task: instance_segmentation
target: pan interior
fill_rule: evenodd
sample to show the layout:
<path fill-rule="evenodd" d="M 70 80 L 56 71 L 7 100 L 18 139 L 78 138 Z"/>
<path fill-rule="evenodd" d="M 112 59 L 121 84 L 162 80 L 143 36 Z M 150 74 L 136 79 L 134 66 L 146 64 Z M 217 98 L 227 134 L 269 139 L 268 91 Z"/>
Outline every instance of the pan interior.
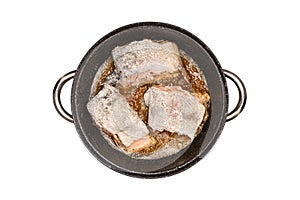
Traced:
<path fill-rule="evenodd" d="M 97 159 L 110 168 L 121 173 L 133 176 L 144 177 L 161 177 L 177 173 L 191 166 L 204 157 L 214 144 L 219 136 L 224 126 L 228 103 L 226 84 L 220 65 L 214 56 L 204 43 L 187 31 L 171 25 L 159 23 L 150 23 L 133 24 L 123 27 L 112 32 L 101 39 L 90 49 L 81 62 L 74 80 L 72 90 L 72 111 L 75 125 L 78 132 L 87 147 Z M 178 153 L 164 158 L 153 160 L 134 159 L 113 148 L 102 135 L 94 124 L 86 107 L 89 100 L 91 87 L 95 76 L 99 68 L 106 59 L 111 55 L 111 51 L 117 46 L 121 46 L 129 43 L 133 41 L 144 40 L 142 39 L 161 40 L 166 40 L 176 43 L 180 49 L 187 53 L 198 65 L 205 76 L 211 99 L 209 114 L 209 118 L 204 126 L 200 135 L 195 138 L 191 145 L 187 147 Z"/>

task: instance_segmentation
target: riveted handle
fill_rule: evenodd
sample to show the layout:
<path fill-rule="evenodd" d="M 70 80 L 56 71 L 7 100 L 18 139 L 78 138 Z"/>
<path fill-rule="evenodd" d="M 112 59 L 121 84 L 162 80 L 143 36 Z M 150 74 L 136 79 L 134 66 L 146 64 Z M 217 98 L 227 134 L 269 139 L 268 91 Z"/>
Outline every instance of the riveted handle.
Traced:
<path fill-rule="evenodd" d="M 65 110 L 63 106 L 62 105 L 60 95 L 61 95 L 61 91 L 66 82 L 67 82 L 72 79 L 73 79 L 76 73 L 76 69 L 75 71 L 72 71 L 62 76 L 56 83 L 53 90 L 53 100 L 54 106 L 59 115 L 66 120 L 73 123 L 73 116 Z"/>
<path fill-rule="evenodd" d="M 238 90 L 239 96 L 238 102 L 234 109 L 228 113 L 226 118 L 226 122 L 230 121 L 238 116 L 243 110 L 245 106 L 247 98 L 247 94 L 245 86 L 243 82 L 237 75 L 230 71 L 224 69 L 223 71 L 225 75 L 225 77 L 232 81 L 236 86 Z"/>

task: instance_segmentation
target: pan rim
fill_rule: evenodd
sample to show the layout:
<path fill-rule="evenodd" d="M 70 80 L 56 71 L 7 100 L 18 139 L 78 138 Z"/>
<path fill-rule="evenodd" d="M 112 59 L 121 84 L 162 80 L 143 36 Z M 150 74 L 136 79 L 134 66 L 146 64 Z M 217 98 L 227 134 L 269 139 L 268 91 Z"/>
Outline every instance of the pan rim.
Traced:
<path fill-rule="evenodd" d="M 77 69 L 77 72 L 74 78 L 71 95 L 71 101 L 72 113 L 74 117 L 74 124 L 80 137 L 85 145 L 94 156 L 103 164 L 109 168 L 122 174 L 134 177 L 145 178 L 159 178 L 173 175 L 183 171 L 187 169 L 195 164 L 199 161 L 209 152 L 216 142 L 222 132 L 225 125 L 225 121 L 228 109 L 228 93 L 226 81 L 222 68 L 219 62 L 216 57 L 206 44 L 193 34 L 179 27 L 169 24 L 161 22 L 139 22 L 123 26 L 107 34 L 99 40 L 90 48 L 82 59 Z M 212 140 L 207 146 L 201 155 L 196 156 L 189 161 L 175 168 L 157 172 L 138 172 L 126 169 L 116 165 L 110 161 L 99 156 L 99 153 L 89 141 L 85 134 L 82 132 L 81 125 L 77 116 L 75 101 L 76 84 L 77 84 L 79 78 L 78 74 L 84 69 L 83 64 L 85 61 L 91 54 L 96 47 L 104 41 L 108 39 L 112 36 L 117 34 L 125 30 L 143 26 L 153 26 L 171 29 L 179 32 L 189 37 L 195 41 L 201 46 L 203 47 L 213 61 L 216 66 L 219 73 L 224 86 L 224 97 L 225 105 L 224 103 L 225 111 L 221 120 L 218 125 L 218 131 Z"/>

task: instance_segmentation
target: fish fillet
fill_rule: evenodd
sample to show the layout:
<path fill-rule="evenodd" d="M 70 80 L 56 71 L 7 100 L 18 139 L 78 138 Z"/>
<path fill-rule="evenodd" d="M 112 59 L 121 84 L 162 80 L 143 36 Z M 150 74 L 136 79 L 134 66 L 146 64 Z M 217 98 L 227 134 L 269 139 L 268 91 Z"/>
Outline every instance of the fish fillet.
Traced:
<path fill-rule="evenodd" d="M 184 90 L 179 86 L 153 86 L 145 93 L 144 98 L 145 104 L 149 107 L 148 122 L 149 125 L 153 130 L 174 132 L 182 135 L 186 135 L 193 139 L 198 128 L 203 119 L 205 111 L 205 107 L 200 102 L 198 98 L 189 92 Z"/>
<path fill-rule="evenodd" d="M 119 93 L 117 89 L 109 85 L 104 85 L 103 89 L 94 97 L 87 103 L 87 108 L 91 115 L 94 120 L 98 126 L 102 127 L 111 133 L 116 134 L 125 146 L 129 146 L 133 142 L 147 135 L 149 132 L 146 126 L 143 121 L 139 118 L 137 114 L 129 105 L 125 98 Z"/>
<path fill-rule="evenodd" d="M 177 46 L 175 43 L 163 41 L 158 42 L 147 39 L 140 41 L 134 41 L 127 45 L 117 47 L 112 51 L 112 55 L 115 65 L 117 74 L 119 74 L 120 84 L 124 87 L 140 85 L 153 81 L 157 81 L 161 78 L 165 78 L 169 75 L 172 79 L 172 74 L 179 74 L 179 65 L 181 65 L 181 60 L 179 51 Z"/>

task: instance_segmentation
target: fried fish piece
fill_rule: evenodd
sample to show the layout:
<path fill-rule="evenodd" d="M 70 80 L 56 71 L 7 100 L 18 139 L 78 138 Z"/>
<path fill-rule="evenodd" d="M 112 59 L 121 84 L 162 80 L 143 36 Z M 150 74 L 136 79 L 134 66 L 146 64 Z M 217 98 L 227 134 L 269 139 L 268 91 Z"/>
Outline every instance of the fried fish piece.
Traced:
<path fill-rule="evenodd" d="M 190 139 L 193 139 L 197 130 L 203 119 L 205 112 L 205 107 L 201 104 L 199 99 L 191 93 L 182 89 L 180 86 L 153 86 L 145 93 L 144 98 L 145 104 L 149 107 L 148 120 L 148 124 L 153 130 L 174 132 L 183 135 L 189 136 Z"/>
<path fill-rule="evenodd" d="M 145 124 L 139 117 L 135 111 L 131 108 L 125 98 L 119 93 L 117 89 L 112 86 L 105 84 L 100 92 L 87 103 L 87 108 L 95 122 L 99 127 L 102 127 L 109 132 L 115 135 L 117 135 L 120 140 L 125 146 L 129 146 L 135 141 L 146 136 L 149 132 Z"/>
<path fill-rule="evenodd" d="M 181 65 L 181 60 L 179 51 L 177 46 L 175 43 L 166 41 L 154 41 L 147 39 L 140 41 L 135 41 L 123 46 L 119 46 L 113 49 L 112 55 L 116 69 L 116 72 L 119 76 L 119 81 L 120 85 L 124 87 L 128 87 L 146 84 L 160 79 L 169 77 L 171 78 L 179 74 L 179 65 Z"/>

